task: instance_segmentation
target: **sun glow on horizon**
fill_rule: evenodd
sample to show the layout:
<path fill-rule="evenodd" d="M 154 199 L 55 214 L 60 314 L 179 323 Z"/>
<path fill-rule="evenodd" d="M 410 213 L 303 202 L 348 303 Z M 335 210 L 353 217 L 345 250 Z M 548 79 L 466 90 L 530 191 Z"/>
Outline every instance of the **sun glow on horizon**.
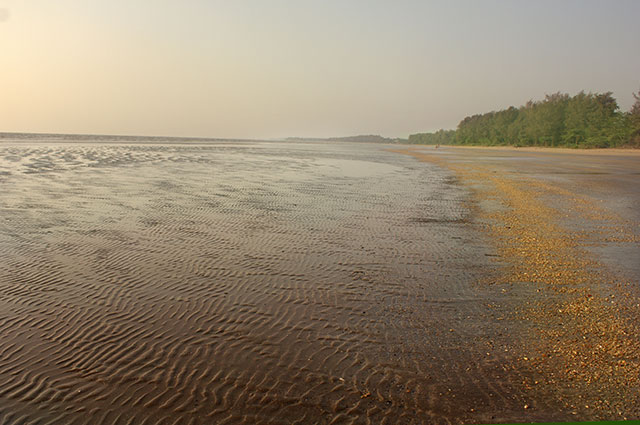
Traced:
<path fill-rule="evenodd" d="M 365 134 L 405 137 L 412 132 L 454 127 L 464 116 L 523 103 L 552 92 L 613 91 L 623 109 L 631 106 L 631 93 L 640 89 L 640 59 L 632 54 L 640 32 L 634 21 L 640 13 L 640 3 L 631 1 L 609 2 L 496 1 L 486 2 L 432 2 L 404 1 L 396 4 L 364 1 L 342 2 L 251 1 L 243 2 L 108 2 L 71 0 L 23 2 L 0 0 L 1 131 L 131 134 L 247 138 Z"/>

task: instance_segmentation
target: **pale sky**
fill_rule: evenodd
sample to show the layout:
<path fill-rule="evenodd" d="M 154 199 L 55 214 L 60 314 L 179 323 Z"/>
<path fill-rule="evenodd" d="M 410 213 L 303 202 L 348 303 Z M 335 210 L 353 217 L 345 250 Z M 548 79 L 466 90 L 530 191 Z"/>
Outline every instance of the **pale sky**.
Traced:
<path fill-rule="evenodd" d="M 410 133 L 455 127 L 464 116 L 521 104 L 553 92 L 612 91 L 622 109 L 627 110 L 640 86 L 640 0 L 409 1 L 341 0 L 179 0 L 0 0 L 0 131 L 260 138 L 378 134 L 391 137 L 405 137 Z"/>

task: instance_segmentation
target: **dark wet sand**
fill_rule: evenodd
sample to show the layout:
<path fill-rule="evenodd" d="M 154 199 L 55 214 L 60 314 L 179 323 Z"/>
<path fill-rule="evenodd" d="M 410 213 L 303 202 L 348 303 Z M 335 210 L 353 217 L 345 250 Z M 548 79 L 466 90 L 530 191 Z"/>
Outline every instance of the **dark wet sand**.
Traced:
<path fill-rule="evenodd" d="M 638 224 L 638 161 L 632 158 L 585 159 L 557 154 L 487 153 L 469 150 L 438 150 L 437 161 L 425 162 L 372 145 L 245 143 L 178 144 L 40 143 L 0 144 L 0 423 L 208 424 L 213 423 L 478 423 L 638 417 L 637 411 L 613 412 L 613 405 L 595 410 L 576 404 L 582 395 L 602 388 L 549 383 L 539 390 L 530 381 L 547 379 L 557 366 L 527 367 L 522 354 L 541 347 L 531 338 L 534 327 L 523 312 L 523 285 L 505 284 L 513 259 L 501 251 L 500 236 L 487 229 L 494 204 L 481 191 L 493 183 L 463 177 L 455 165 L 482 164 L 500 173 L 546 182 L 580 195 L 604 200 L 602 208 L 614 207 L 621 220 Z M 599 237 L 588 249 L 616 277 L 624 275 L 637 286 L 638 241 L 633 239 L 603 241 Z M 557 217 L 564 229 L 587 223 L 587 217 Z M 563 206 L 568 194 L 559 192 L 545 197 L 547 203 Z M 599 173 L 580 174 L 571 170 L 595 168 Z M 637 313 L 630 301 L 625 317 Z M 617 398 L 621 390 L 610 386 L 607 390 Z M 532 289 L 527 297 L 544 297 Z"/>

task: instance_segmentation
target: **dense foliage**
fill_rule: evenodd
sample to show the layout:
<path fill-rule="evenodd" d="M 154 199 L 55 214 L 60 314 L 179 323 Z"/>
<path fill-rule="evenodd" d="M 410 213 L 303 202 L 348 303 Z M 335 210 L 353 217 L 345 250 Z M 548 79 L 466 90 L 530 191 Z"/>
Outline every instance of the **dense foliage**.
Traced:
<path fill-rule="evenodd" d="M 413 134 L 409 138 L 409 143 L 426 144 L 495 145 L 565 147 L 583 147 L 592 148 L 601 147 L 640 146 L 640 92 L 634 95 L 636 102 L 628 113 L 619 110 L 618 105 L 611 92 L 599 94 L 581 92 L 572 97 L 567 94 L 558 93 L 546 96 L 544 100 L 536 102 L 531 101 L 519 108 L 511 107 L 507 109 L 466 117 L 458 125 L 457 130 L 440 130 L 434 133 Z"/>

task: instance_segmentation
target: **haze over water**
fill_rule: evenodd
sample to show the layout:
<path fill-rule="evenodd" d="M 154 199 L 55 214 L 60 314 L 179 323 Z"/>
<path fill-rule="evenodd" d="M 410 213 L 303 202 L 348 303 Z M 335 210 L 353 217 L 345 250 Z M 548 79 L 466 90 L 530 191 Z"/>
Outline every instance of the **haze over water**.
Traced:
<path fill-rule="evenodd" d="M 117 134 L 243 138 L 319 137 L 371 134 L 405 138 L 412 133 L 455 127 L 464 116 L 520 105 L 558 91 L 574 94 L 580 91 L 612 92 L 624 111 L 633 103 L 632 93 L 639 91 L 640 58 L 635 54 L 640 33 L 636 18 L 640 13 L 640 3 L 634 0 L 602 1 L 402 1 L 398 2 L 364 1 L 199 1 L 186 3 L 173 1 L 34 1 L 0 0 L 0 93 L 0 131 L 58 133 Z"/>

